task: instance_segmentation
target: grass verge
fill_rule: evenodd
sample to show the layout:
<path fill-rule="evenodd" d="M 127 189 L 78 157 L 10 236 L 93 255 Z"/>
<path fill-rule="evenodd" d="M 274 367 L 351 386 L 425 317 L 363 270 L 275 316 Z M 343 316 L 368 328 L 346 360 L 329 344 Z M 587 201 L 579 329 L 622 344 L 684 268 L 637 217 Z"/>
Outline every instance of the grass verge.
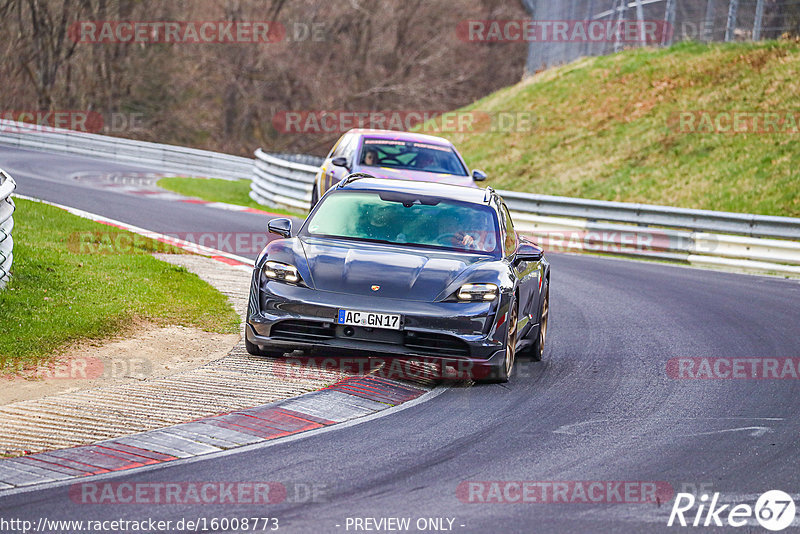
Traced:
<path fill-rule="evenodd" d="M 551 69 L 497 92 L 463 109 L 490 112 L 529 112 L 537 119 L 533 128 L 502 127 L 499 132 L 448 134 L 472 167 L 485 169 L 494 188 L 613 201 L 642 202 L 681 207 L 800 217 L 800 133 L 790 126 L 771 133 L 704 133 L 703 128 L 683 128 L 679 119 L 684 112 L 707 112 L 724 120 L 724 112 L 771 113 L 800 115 L 800 43 L 792 41 L 752 43 L 708 44 L 686 43 L 665 49 L 636 49 L 609 56 L 585 58 L 565 66 Z"/>
<path fill-rule="evenodd" d="M 33 364 L 52 355 L 68 343 L 85 339 L 101 340 L 123 333 L 139 320 L 147 320 L 158 324 L 197 327 L 209 332 L 234 333 L 238 331 L 239 318 L 223 294 L 184 268 L 159 261 L 149 254 L 154 251 L 181 253 L 178 249 L 120 230 L 72 215 L 58 208 L 41 203 L 16 199 L 14 238 L 14 261 L 11 280 L 6 290 L 0 293 L 0 361 L 16 364 Z"/>
<path fill-rule="evenodd" d="M 251 180 L 246 179 L 232 180 L 179 177 L 167 177 L 158 181 L 157 185 L 162 188 L 185 196 L 194 197 L 213 202 L 219 202 L 243 206 L 262 210 L 281 215 L 304 218 L 308 214 L 261 205 L 249 198 Z"/>

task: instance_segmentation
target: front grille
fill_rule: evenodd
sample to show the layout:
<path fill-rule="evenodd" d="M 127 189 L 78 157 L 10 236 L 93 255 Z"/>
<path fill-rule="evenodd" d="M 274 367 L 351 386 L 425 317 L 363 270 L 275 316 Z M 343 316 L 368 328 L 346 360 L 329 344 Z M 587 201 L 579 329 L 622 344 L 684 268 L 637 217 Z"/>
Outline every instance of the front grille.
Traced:
<path fill-rule="evenodd" d="M 312 321 L 294 320 L 289 320 L 276 323 L 271 330 L 271 337 L 277 339 L 295 341 L 307 341 L 311 342 L 321 340 L 331 339 L 335 337 L 335 328 L 332 324 Z"/>
<path fill-rule="evenodd" d="M 423 355 L 443 357 L 467 357 L 471 354 L 468 345 L 463 341 L 453 336 L 435 333 L 405 331 L 402 335 L 403 346 L 410 351 Z M 322 340 L 328 340 L 336 338 L 336 325 L 319 321 L 293 320 L 284 320 L 272 326 L 270 338 L 289 341 L 314 342 Z M 381 342 L 378 336 L 370 336 L 366 340 L 376 342 Z M 357 341 L 365 338 L 355 337 L 353 338 L 343 338 Z M 397 338 L 393 343 L 400 342 Z"/>
<path fill-rule="evenodd" d="M 415 352 L 436 356 L 469 356 L 470 352 L 468 345 L 463 341 L 455 337 L 443 334 L 420 332 L 405 332 L 404 337 L 404 346 L 409 349 Z"/>

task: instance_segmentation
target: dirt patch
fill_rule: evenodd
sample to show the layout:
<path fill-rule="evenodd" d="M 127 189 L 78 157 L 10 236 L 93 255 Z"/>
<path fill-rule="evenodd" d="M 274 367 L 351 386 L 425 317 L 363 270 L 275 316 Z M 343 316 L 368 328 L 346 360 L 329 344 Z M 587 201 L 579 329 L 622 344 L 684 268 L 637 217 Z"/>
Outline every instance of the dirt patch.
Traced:
<path fill-rule="evenodd" d="M 144 322 L 131 328 L 131 333 L 120 339 L 109 340 L 99 344 L 79 343 L 64 350 L 50 362 L 41 364 L 34 368 L 25 370 L 16 376 L 0 376 L 0 406 L 21 401 L 39 399 L 56 394 L 114 385 L 144 381 L 153 378 L 167 376 L 196 368 L 227 355 L 240 339 L 240 334 L 221 334 L 205 332 L 199 329 L 176 326 L 160 326 Z"/>

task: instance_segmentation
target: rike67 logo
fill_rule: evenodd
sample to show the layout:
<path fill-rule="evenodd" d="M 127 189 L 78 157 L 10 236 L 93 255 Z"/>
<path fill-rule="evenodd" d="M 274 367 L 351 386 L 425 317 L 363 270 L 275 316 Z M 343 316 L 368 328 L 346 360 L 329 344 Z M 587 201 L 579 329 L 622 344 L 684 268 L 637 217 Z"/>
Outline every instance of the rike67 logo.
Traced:
<path fill-rule="evenodd" d="M 781 531 L 793 524 L 796 514 L 796 508 L 792 496 L 780 490 L 770 490 L 759 496 L 754 506 L 742 503 L 738 504 L 734 503 L 720 504 L 720 493 L 714 493 L 710 501 L 708 494 L 703 494 L 698 500 L 692 493 L 677 493 L 668 522 L 667 526 L 719 527 L 726 526 L 737 527 L 758 525 L 770 531 Z"/>

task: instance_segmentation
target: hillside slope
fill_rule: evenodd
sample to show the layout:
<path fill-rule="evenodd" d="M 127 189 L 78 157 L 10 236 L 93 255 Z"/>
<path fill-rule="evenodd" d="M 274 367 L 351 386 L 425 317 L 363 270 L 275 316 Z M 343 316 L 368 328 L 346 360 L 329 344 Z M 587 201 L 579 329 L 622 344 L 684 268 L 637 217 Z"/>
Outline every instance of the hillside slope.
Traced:
<path fill-rule="evenodd" d="M 455 142 L 471 166 L 488 171 L 492 187 L 545 194 L 776 215 L 800 217 L 800 44 L 795 41 L 736 44 L 681 44 L 668 49 L 637 49 L 610 56 L 582 59 L 570 65 L 548 70 L 489 96 L 464 109 L 492 112 L 532 112 L 537 119 L 534 127 L 501 132 L 445 134 Z M 734 112 L 758 113 L 756 120 L 763 121 L 768 113 L 790 114 L 790 120 L 767 128 L 771 133 L 707 133 L 716 127 L 699 121 L 703 118 L 721 119 L 724 128 L 728 117 L 719 113 Z M 749 114 L 739 128 L 765 130 L 761 122 L 755 125 Z M 694 113 L 695 129 L 687 119 L 681 123 L 681 113 Z"/>

